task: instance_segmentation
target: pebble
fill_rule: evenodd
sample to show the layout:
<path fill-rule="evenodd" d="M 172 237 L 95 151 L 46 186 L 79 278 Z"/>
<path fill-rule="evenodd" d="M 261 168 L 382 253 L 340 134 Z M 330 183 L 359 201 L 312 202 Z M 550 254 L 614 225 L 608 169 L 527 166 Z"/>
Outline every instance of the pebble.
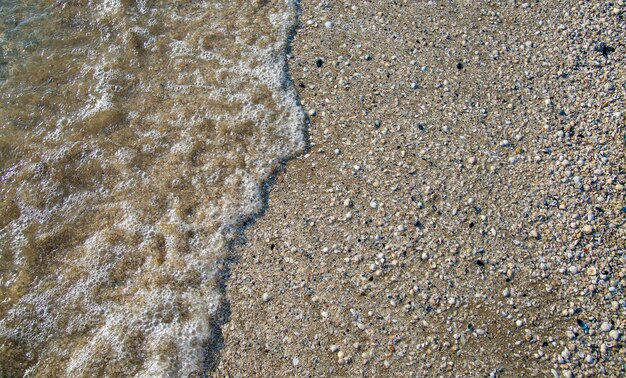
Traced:
<path fill-rule="evenodd" d="M 510 297 L 510 292 L 509 288 L 505 288 L 503 292 L 502 293 L 503 296 L 507 298 Z"/>
<path fill-rule="evenodd" d="M 331 28 L 334 26 L 333 22 L 329 21 L 326 21 L 324 25 L 325 25 L 325 27 L 330 29 Z"/>
<path fill-rule="evenodd" d="M 267 302 L 271 300 L 271 295 L 268 293 L 266 292 L 262 294 L 262 300 L 265 302 Z"/>
<path fill-rule="evenodd" d="M 612 326 L 611 324 L 607 322 L 603 322 L 601 325 L 601 330 L 604 332 L 608 332 L 612 330 Z"/>
<path fill-rule="evenodd" d="M 612 330 L 609 332 L 609 336 L 614 340 L 619 340 L 621 336 L 620 332 L 619 332 L 616 330 Z"/>
<path fill-rule="evenodd" d="M 582 230 L 583 232 L 584 233 L 588 235 L 592 233 L 593 231 L 593 227 L 590 225 L 585 225 Z"/>

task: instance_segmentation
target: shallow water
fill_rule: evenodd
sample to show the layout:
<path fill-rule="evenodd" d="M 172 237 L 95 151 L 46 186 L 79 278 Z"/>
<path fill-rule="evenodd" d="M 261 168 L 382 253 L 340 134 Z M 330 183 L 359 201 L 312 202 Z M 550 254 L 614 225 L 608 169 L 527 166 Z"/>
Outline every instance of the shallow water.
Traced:
<path fill-rule="evenodd" d="M 221 301 L 217 277 L 228 246 L 242 222 L 261 209 L 261 186 L 279 163 L 303 149 L 303 115 L 286 80 L 285 51 L 288 37 L 297 13 L 292 0 L 160 1 L 105 0 L 101 1 L 2 0 L 0 8 L 0 376 L 96 375 L 183 376 L 201 372 L 213 340 L 213 321 Z"/>

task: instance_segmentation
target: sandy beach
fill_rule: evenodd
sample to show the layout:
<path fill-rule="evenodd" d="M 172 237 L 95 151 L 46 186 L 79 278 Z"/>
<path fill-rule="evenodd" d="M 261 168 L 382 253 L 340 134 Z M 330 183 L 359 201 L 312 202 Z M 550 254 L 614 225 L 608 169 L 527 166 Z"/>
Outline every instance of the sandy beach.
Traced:
<path fill-rule="evenodd" d="M 247 229 L 236 247 L 225 284 L 227 309 L 222 330 L 223 344 L 213 375 L 217 377 L 285 376 L 367 376 L 371 377 L 480 376 L 620 376 L 626 373 L 624 278 L 626 241 L 624 192 L 626 161 L 624 113 L 626 72 L 625 55 L 626 26 L 624 1 L 481 2 L 459 1 L 301 1 L 299 25 L 288 60 L 290 75 L 310 120 L 308 153 L 288 162 L 270 185 L 266 211 Z"/>

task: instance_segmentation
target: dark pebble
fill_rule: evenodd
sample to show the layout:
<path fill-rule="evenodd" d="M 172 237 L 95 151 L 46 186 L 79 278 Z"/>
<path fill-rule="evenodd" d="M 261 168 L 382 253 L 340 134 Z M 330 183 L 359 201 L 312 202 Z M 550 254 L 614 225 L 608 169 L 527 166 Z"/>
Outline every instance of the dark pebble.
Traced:
<path fill-rule="evenodd" d="M 603 55 L 607 55 L 609 53 L 615 51 L 615 48 L 612 47 L 606 44 L 605 42 L 602 42 L 595 46 L 595 51 L 602 53 Z"/>
<path fill-rule="evenodd" d="M 582 329 L 585 333 L 587 333 L 589 332 L 589 328 L 585 322 L 579 319 L 577 319 L 577 323 Z"/>

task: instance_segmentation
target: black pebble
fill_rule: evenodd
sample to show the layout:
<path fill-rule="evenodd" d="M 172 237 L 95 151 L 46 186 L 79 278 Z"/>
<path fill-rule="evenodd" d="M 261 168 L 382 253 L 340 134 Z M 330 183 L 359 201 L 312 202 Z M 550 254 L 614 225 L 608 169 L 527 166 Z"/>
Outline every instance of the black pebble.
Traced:
<path fill-rule="evenodd" d="M 316 59 L 315 63 L 318 68 L 322 67 L 323 63 L 324 62 L 322 58 L 316 58 Z"/>
<path fill-rule="evenodd" d="M 381 121 L 379 120 L 375 120 L 374 125 L 377 129 L 378 128 L 381 126 Z"/>
<path fill-rule="evenodd" d="M 608 45 L 604 42 L 602 42 L 595 46 L 595 51 L 599 52 L 606 56 L 609 53 L 615 51 L 615 48 L 612 47 Z"/>
<path fill-rule="evenodd" d="M 476 264 L 481 267 L 484 267 L 485 264 L 480 260 L 476 260 Z"/>
<path fill-rule="evenodd" d="M 456 66 L 459 70 L 463 69 L 464 66 L 463 65 L 460 61 L 459 64 L 458 62 Z"/>

